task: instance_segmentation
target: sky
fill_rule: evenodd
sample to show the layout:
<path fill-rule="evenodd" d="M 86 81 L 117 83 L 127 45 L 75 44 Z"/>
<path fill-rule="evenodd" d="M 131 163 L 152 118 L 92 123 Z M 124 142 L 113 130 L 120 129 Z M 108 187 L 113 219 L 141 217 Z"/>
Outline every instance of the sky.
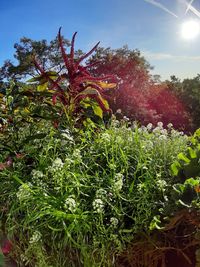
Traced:
<path fill-rule="evenodd" d="M 170 75 L 175 75 L 181 79 L 195 77 L 200 71 L 200 35 L 196 38 L 192 40 L 187 40 L 183 39 L 180 33 L 182 23 L 193 18 L 200 23 L 200 18 L 190 10 L 185 14 L 187 6 L 187 0 L 98 0 L 2 0 L 0 2 L 0 67 L 7 58 L 14 62 L 14 44 L 19 42 L 20 38 L 25 36 L 35 40 L 40 40 L 45 39 L 49 41 L 56 37 L 59 27 L 62 26 L 62 33 L 67 39 L 71 39 L 74 32 L 78 31 L 76 43 L 76 49 L 81 49 L 87 51 L 100 41 L 100 46 L 106 47 L 117 48 L 127 45 L 131 49 L 139 49 L 143 55 L 154 68 L 151 74 L 157 74 L 161 75 L 162 80 L 169 79 Z M 200 0 L 194 0 L 192 5 L 196 10 L 200 10 Z M 149 2 L 156 2 L 163 5 L 171 11 L 169 12 Z"/>

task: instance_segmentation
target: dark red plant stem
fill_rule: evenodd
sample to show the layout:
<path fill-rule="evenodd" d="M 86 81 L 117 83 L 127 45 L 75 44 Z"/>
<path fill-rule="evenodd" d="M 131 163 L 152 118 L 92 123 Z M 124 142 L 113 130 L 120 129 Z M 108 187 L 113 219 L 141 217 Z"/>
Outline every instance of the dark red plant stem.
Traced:
<path fill-rule="evenodd" d="M 80 57 L 75 66 L 76 66 L 76 70 L 77 69 L 81 62 L 86 58 L 92 54 L 97 48 L 100 42 L 98 42 L 90 51 L 81 57 Z"/>
<path fill-rule="evenodd" d="M 70 66 L 69 60 L 64 48 L 63 41 L 61 35 L 61 27 L 59 28 L 58 39 L 61 50 L 62 56 L 66 67 L 69 72 Z"/>
<path fill-rule="evenodd" d="M 34 59 L 34 63 L 36 67 L 45 78 L 46 76 L 47 80 L 49 80 L 51 82 L 52 86 L 51 90 L 52 89 L 55 87 L 62 93 L 64 93 L 63 89 L 60 87 L 58 83 L 49 77 L 49 76 L 37 61 L 35 57 Z"/>
<path fill-rule="evenodd" d="M 74 47 L 75 39 L 77 32 L 75 32 L 72 38 L 71 45 L 70 56 L 71 64 L 75 63 L 74 62 Z"/>

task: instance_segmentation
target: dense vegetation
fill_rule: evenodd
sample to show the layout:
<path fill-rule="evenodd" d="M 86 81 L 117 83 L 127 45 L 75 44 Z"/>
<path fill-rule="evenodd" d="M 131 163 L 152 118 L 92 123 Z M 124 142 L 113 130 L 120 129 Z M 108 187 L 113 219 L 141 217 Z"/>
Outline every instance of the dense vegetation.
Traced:
<path fill-rule="evenodd" d="M 3 254 L 13 258 L 19 266 L 57 267 L 72 266 L 123 266 L 156 267 L 167 264 L 166 253 L 171 250 L 177 251 L 186 262 L 193 264 L 193 259 L 189 258 L 188 249 L 193 248 L 196 252 L 196 265 L 200 261 L 198 246 L 199 242 L 200 174 L 200 142 L 199 119 L 193 105 L 198 106 L 199 75 L 194 79 L 181 82 L 174 77 L 168 82 L 157 84 L 149 74 L 150 66 L 137 50 L 131 51 L 126 47 L 116 50 L 97 48 L 98 44 L 89 52 L 85 54 L 74 49 L 76 32 L 70 42 L 64 39 L 59 31 L 58 37 L 48 45 L 45 41 L 37 42 L 23 37 L 20 44 L 15 44 L 18 65 L 14 66 L 10 61 L 6 62 L 1 70 L 0 119 L 0 173 L 1 233 L 8 238 L 2 246 Z M 66 54 L 65 45 L 70 46 L 70 53 Z M 96 49 L 96 54 L 88 58 Z M 185 135 L 195 130 L 192 135 Z"/>

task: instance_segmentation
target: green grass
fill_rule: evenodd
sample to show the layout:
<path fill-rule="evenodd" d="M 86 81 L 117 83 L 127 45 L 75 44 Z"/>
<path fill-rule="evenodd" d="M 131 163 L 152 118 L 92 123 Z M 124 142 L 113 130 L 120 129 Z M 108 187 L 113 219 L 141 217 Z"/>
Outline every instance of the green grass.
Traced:
<path fill-rule="evenodd" d="M 16 259 L 19 266 L 57 267 L 72 266 L 114 266 L 117 255 L 132 241 L 135 234 L 155 228 L 159 228 L 159 217 L 164 210 L 170 196 L 170 190 L 174 183 L 170 168 L 178 153 L 184 152 L 188 141 L 188 137 L 174 130 L 170 125 L 168 129 L 163 129 L 161 124 L 152 130 L 150 125 L 142 128 L 135 125 L 128 127 L 126 123 L 113 120 L 110 126 L 97 131 L 89 130 L 82 132 L 72 129 L 56 130 L 50 127 L 44 126 L 37 129 L 37 134 L 47 134 L 43 139 L 35 139 L 25 142 L 30 130 L 21 129 L 24 134 L 19 142 L 23 143 L 20 151 L 25 157 L 14 159 L 13 167 L 0 172 L 1 187 L 0 192 L 0 202 L 2 207 L 1 216 L 2 226 L 13 243 L 13 255 Z"/>

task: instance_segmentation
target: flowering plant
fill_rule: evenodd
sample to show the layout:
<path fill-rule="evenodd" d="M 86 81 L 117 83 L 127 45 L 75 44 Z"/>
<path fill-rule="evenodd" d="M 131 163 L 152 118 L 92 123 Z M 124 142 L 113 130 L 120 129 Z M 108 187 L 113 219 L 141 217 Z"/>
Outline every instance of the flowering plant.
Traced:
<path fill-rule="evenodd" d="M 69 116 L 83 114 L 86 109 L 91 108 L 96 116 L 103 118 L 103 112 L 112 113 L 105 96 L 108 90 L 116 87 L 116 79 L 113 75 L 109 75 L 101 77 L 95 77 L 90 74 L 88 70 L 91 66 L 91 64 L 84 66 L 80 64 L 95 51 L 99 43 L 98 43 L 87 53 L 83 55 L 77 59 L 75 57 L 74 47 L 75 39 L 77 32 L 75 32 L 72 38 L 70 54 L 68 56 L 65 50 L 64 45 L 61 34 L 61 27 L 59 30 L 58 37 L 59 45 L 61 52 L 64 64 L 62 73 L 58 73 L 53 71 L 46 71 L 38 60 L 35 55 L 33 59 L 35 66 L 39 73 L 39 75 L 29 80 L 29 82 L 37 82 L 37 91 L 47 91 L 52 93 L 52 102 L 55 106 L 58 99 Z"/>

